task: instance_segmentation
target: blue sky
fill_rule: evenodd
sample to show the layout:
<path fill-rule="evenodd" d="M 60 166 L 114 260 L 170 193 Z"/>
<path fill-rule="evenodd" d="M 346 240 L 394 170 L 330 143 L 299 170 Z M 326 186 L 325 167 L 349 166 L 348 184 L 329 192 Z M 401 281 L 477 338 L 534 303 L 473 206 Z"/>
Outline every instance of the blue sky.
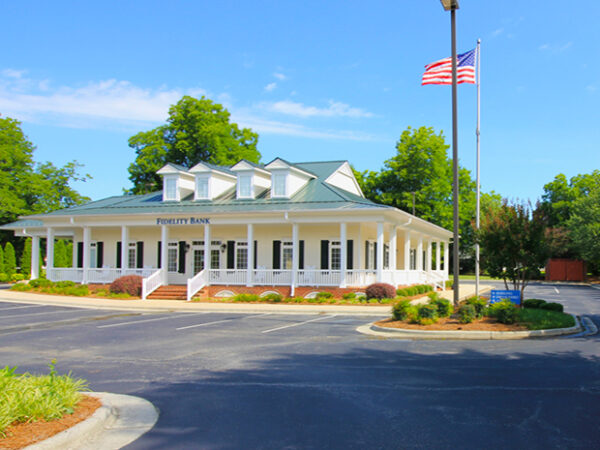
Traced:
<path fill-rule="evenodd" d="M 216 1 L 105 1 L 99 2 L 38 1 L 4 2 L 0 22 L 4 43 L 0 65 L 0 114 L 19 119 L 30 140 L 37 146 L 35 160 L 62 164 L 74 159 L 85 165 L 83 171 L 94 176 L 91 181 L 74 185 L 80 192 L 95 199 L 119 194 L 129 186 L 127 167 L 136 157 L 126 142 L 131 135 L 164 123 L 169 106 L 185 95 L 206 96 L 228 107 L 234 121 L 259 133 L 259 147 L 264 163 L 277 156 L 293 161 L 348 159 L 358 170 L 377 169 L 395 153 L 395 143 L 406 127 L 430 126 L 442 131 L 451 143 L 451 87 L 419 85 L 424 65 L 450 55 L 450 17 L 436 0 L 373 1 Z M 600 3 L 582 0 L 571 6 L 558 0 L 504 1 L 461 0 L 457 15 L 459 52 L 470 50 L 482 38 L 481 116 L 482 190 L 494 190 L 508 198 L 535 199 L 541 196 L 543 185 L 562 172 L 569 177 L 600 168 L 600 26 Z M 475 172 L 476 86 L 463 84 L 459 88 L 459 151 L 461 164 Z"/>

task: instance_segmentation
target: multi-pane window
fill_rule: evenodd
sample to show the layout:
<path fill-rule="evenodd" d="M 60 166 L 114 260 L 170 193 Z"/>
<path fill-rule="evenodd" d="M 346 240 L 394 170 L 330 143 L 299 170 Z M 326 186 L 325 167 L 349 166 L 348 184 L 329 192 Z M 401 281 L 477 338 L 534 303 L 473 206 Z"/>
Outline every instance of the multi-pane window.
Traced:
<path fill-rule="evenodd" d="M 209 181 L 208 178 L 197 178 L 196 191 L 196 197 L 199 199 L 208 199 L 209 197 L 208 186 Z"/>
<path fill-rule="evenodd" d="M 211 253 L 211 269 L 220 269 L 220 250 L 218 249 L 212 249 L 210 255 Z"/>
<path fill-rule="evenodd" d="M 198 273 L 204 269 L 204 250 L 202 249 L 194 249 L 193 254 L 193 264 L 194 274 Z"/>
<path fill-rule="evenodd" d="M 293 246 L 292 242 L 282 242 L 282 256 L 281 260 L 283 265 L 281 266 L 283 270 L 291 270 L 293 266 Z"/>
<path fill-rule="evenodd" d="M 389 270 L 390 255 L 390 251 L 389 244 L 384 244 L 383 264 L 383 268 L 387 270 L 388 268 Z"/>
<path fill-rule="evenodd" d="M 167 260 L 167 268 L 168 272 L 178 272 L 178 243 L 168 243 Z"/>
<path fill-rule="evenodd" d="M 252 197 L 252 184 L 251 186 L 252 176 L 250 175 L 240 175 L 238 179 L 239 187 L 239 197 L 244 198 L 248 198 Z"/>
<path fill-rule="evenodd" d="M 96 244 L 97 243 L 94 242 L 90 243 L 90 256 L 89 267 L 92 268 L 96 268 L 97 264 L 97 249 Z"/>
<path fill-rule="evenodd" d="M 376 263 L 375 258 L 375 242 L 369 241 L 367 243 L 367 248 L 368 256 L 367 260 L 368 262 L 367 269 L 370 270 L 374 270 L 375 268 Z"/>
<path fill-rule="evenodd" d="M 273 191 L 273 196 L 283 197 L 287 195 L 286 188 L 286 174 L 274 174 L 272 179 Z"/>
<path fill-rule="evenodd" d="M 416 270 L 416 249 L 410 249 L 410 270 Z"/>
<path fill-rule="evenodd" d="M 133 242 L 128 244 L 127 263 L 127 268 L 135 268 L 137 264 L 136 253 L 136 244 L 137 243 Z"/>
<path fill-rule="evenodd" d="M 177 198 L 177 180 L 172 178 L 167 178 L 165 181 L 165 193 L 166 197 L 164 197 L 168 200 L 176 200 Z"/>
<path fill-rule="evenodd" d="M 236 269 L 248 269 L 248 251 L 247 242 L 236 242 Z"/>
<path fill-rule="evenodd" d="M 340 241 L 332 241 L 330 249 L 330 266 L 332 270 L 341 270 L 341 246 Z"/>

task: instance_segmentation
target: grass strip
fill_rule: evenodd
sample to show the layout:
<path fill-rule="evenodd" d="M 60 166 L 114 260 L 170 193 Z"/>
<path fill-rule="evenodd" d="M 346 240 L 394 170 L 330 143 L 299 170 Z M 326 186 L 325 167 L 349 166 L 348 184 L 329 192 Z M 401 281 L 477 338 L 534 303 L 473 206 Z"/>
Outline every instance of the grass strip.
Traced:
<path fill-rule="evenodd" d="M 82 379 L 74 379 L 70 373 L 59 376 L 54 367 L 55 361 L 49 363 L 50 371 L 49 375 L 16 374 L 17 367 L 11 368 L 7 366 L 0 370 L 0 436 L 5 436 L 5 429 L 14 423 L 22 423 L 40 420 L 50 420 L 60 418 L 73 412 L 75 406 L 81 399 L 80 391 L 87 390 L 88 382 Z"/>
<path fill-rule="evenodd" d="M 518 317 L 517 322 L 525 326 L 530 330 L 535 330 L 561 328 L 567 328 L 575 325 L 575 320 L 571 315 L 554 311 L 530 308 L 521 308 L 518 312 Z"/>

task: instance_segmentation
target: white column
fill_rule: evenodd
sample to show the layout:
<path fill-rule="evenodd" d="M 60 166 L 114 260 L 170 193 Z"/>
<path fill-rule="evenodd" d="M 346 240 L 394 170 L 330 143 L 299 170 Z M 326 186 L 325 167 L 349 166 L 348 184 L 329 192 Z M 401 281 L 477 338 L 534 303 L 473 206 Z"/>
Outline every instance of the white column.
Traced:
<path fill-rule="evenodd" d="M 377 282 L 382 282 L 383 262 L 384 235 L 384 222 L 378 222 L 377 225 L 377 269 L 376 274 Z"/>
<path fill-rule="evenodd" d="M 428 272 L 431 272 L 432 266 L 432 242 L 431 240 L 427 240 L 426 253 L 426 259 L 425 264 L 426 268 L 424 269 Z"/>
<path fill-rule="evenodd" d="M 128 266 L 128 251 L 129 235 L 127 226 L 122 226 L 121 233 L 121 268 L 124 269 L 130 268 Z"/>
<path fill-rule="evenodd" d="M 358 227 L 357 245 L 355 251 L 355 252 L 357 256 L 357 263 L 356 268 L 359 269 L 366 269 L 366 267 L 363 267 L 363 257 L 362 257 L 364 249 L 364 244 L 362 240 L 362 224 L 360 223 L 359 222 Z"/>
<path fill-rule="evenodd" d="M 443 267 L 443 268 L 446 280 L 447 278 L 448 280 L 449 272 L 449 241 L 445 241 L 444 246 Z"/>
<path fill-rule="evenodd" d="M 162 225 L 161 228 L 161 264 L 163 280 L 163 284 L 166 285 L 168 284 L 168 228 L 166 225 Z"/>
<path fill-rule="evenodd" d="M 82 284 L 87 284 L 89 265 L 90 267 L 90 253 L 91 233 L 91 229 L 88 227 L 84 227 L 83 230 L 83 271 Z"/>
<path fill-rule="evenodd" d="M 299 226 L 297 223 L 293 223 L 292 226 L 292 272 L 291 295 L 293 296 L 298 282 L 299 258 Z"/>
<path fill-rule="evenodd" d="M 410 270 L 410 258 L 411 242 L 410 231 L 405 231 L 404 252 L 404 270 Z"/>
<path fill-rule="evenodd" d="M 211 259 L 211 238 L 210 225 L 205 223 L 204 228 L 204 270 L 206 271 L 205 276 L 207 287 L 210 283 L 210 278 L 209 274 Z"/>
<path fill-rule="evenodd" d="M 39 268 L 40 246 L 40 240 L 39 236 L 32 236 L 32 241 L 31 252 L 32 250 L 31 259 L 31 279 L 35 279 L 39 278 Z"/>
<path fill-rule="evenodd" d="M 46 268 L 47 272 L 54 268 L 54 229 L 49 227 L 47 230 L 46 247 L 46 255 L 47 259 L 46 264 Z M 74 256 L 76 251 L 76 246 L 74 246 L 73 252 Z M 77 266 L 74 263 L 73 267 Z"/>
<path fill-rule="evenodd" d="M 422 237 L 419 237 L 417 244 L 416 265 L 416 269 L 419 270 L 423 270 L 423 241 Z"/>
<path fill-rule="evenodd" d="M 390 242 L 389 247 L 390 245 L 390 270 L 395 272 L 397 269 L 397 227 L 392 225 L 391 231 Z"/>
<path fill-rule="evenodd" d="M 254 267 L 253 263 L 254 261 L 253 224 L 249 223 L 247 226 L 247 246 L 248 250 L 247 253 L 248 257 L 247 266 L 247 275 L 246 286 L 250 287 L 253 286 L 253 271 Z"/>
<path fill-rule="evenodd" d="M 340 283 L 340 287 L 344 288 L 347 284 L 346 278 L 347 266 L 347 225 L 345 222 L 341 222 L 340 225 Z"/>
<path fill-rule="evenodd" d="M 436 271 L 440 272 L 441 262 L 441 243 L 440 241 L 436 241 Z"/>

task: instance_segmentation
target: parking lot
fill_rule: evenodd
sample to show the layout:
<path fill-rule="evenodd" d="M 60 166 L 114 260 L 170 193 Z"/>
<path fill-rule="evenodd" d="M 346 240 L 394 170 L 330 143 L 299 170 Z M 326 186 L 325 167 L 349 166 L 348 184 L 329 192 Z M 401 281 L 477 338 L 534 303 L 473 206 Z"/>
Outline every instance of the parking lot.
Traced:
<path fill-rule="evenodd" d="M 482 448 L 595 448 L 599 439 L 600 349 L 598 336 L 512 341 L 431 341 L 389 340 L 360 335 L 354 329 L 377 318 L 370 316 L 332 314 L 248 314 L 176 311 L 159 313 L 70 308 L 0 301 L 0 364 L 20 367 L 19 371 L 45 372 L 50 361 L 56 357 L 58 370 L 88 379 L 91 389 L 141 396 L 153 402 L 161 413 L 156 427 L 128 448 Z M 586 287 L 533 285 L 528 296 L 562 301 L 570 313 L 585 314 L 600 325 L 600 291 Z"/>

